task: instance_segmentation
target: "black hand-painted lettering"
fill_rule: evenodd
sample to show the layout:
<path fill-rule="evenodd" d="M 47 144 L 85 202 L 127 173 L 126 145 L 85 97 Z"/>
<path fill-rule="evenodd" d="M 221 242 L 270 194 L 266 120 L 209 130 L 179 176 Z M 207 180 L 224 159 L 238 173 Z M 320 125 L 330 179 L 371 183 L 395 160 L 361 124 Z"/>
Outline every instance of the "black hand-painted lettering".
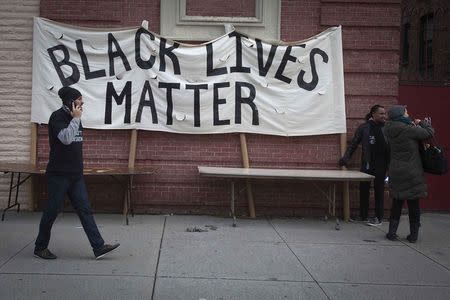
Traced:
<path fill-rule="evenodd" d="M 73 84 L 78 82 L 80 78 L 80 73 L 76 65 L 69 61 L 70 55 L 67 48 L 63 45 L 58 45 L 47 49 L 47 50 L 52 62 L 54 67 L 63 86 L 69 86 Z M 67 65 L 72 69 L 72 73 L 69 77 L 65 77 L 65 76 L 61 68 L 63 65 Z M 54 53 L 56 51 L 62 51 L 64 58 L 60 61 L 58 61 Z"/>
<path fill-rule="evenodd" d="M 87 57 L 84 50 L 82 41 L 83 40 L 80 39 L 76 40 L 76 44 L 78 52 L 81 58 L 83 68 L 86 80 L 94 79 L 95 78 L 106 77 L 106 72 L 104 69 L 91 72 L 90 69 Z"/>
<path fill-rule="evenodd" d="M 207 76 L 215 76 L 225 74 L 227 74 L 227 71 L 226 67 L 214 68 L 213 65 L 213 48 L 212 43 L 208 43 L 206 46 L 207 54 Z"/>
<path fill-rule="evenodd" d="M 112 82 L 107 83 L 106 97 L 105 118 L 105 124 L 111 124 L 112 114 L 112 98 L 114 98 L 117 105 L 122 105 L 124 97 L 125 99 L 125 109 L 124 124 L 130 124 L 131 108 L 131 94 L 132 82 L 128 80 L 119 96 L 116 91 Z"/>
<path fill-rule="evenodd" d="M 310 62 L 312 75 L 312 79 L 310 83 L 305 82 L 303 78 L 306 72 L 303 70 L 301 70 L 297 78 L 297 82 L 299 87 L 309 91 L 312 91 L 317 85 L 319 81 L 319 79 L 316 68 L 314 57 L 317 54 L 321 56 L 324 63 L 328 63 L 328 55 L 322 50 L 318 48 L 313 48 L 310 53 Z"/>
<path fill-rule="evenodd" d="M 155 38 L 153 34 L 145 29 L 145 28 L 140 27 L 137 31 L 135 37 L 135 60 L 137 65 L 142 69 L 148 69 L 152 68 L 155 62 L 156 57 L 153 55 L 149 56 L 151 57 L 146 61 L 144 61 L 141 56 L 141 35 L 144 34 L 150 35 L 149 36 L 151 40 L 155 40 Z"/>
<path fill-rule="evenodd" d="M 180 46 L 179 45 L 178 43 L 174 43 L 172 47 L 166 48 L 166 39 L 162 38 L 160 40 L 160 54 L 159 52 L 160 58 L 160 66 L 159 70 L 161 71 L 165 71 L 166 67 L 165 59 L 165 55 L 167 55 L 172 61 L 173 66 L 174 70 L 174 74 L 178 74 L 177 75 L 181 74 L 179 62 L 177 57 L 172 51 Z"/>
<path fill-rule="evenodd" d="M 148 80 L 146 80 L 141 94 L 138 110 L 136 116 L 135 122 L 140 123 L 143 110 L 144 107 L 146 106 L 150 107 L 152 118 L 152 123 L 154 124 L 158 124 L 158 119 L 156 110 L 155 103 L 152 91 L 150 84 Z M 148 93 L 149 98 L 147 101 L 146 97 Z"/>
<path fill-rule="evenodd" d="M 205 84 L 201 84 L 195 85 L 187 84 L 186 87 L 187 90 L 191 89 L 194 90 L 194 127 L 199 127 L 201 126 L 200 121 L 200 89 L 207 90 L 209 85 Z"/>
<path fill-rule="evenodd" d="M 166 92 L 166 99 L 167 103 L 166 118 L 167 118 L 166 125 L 172 125 L 173 123 L 173 115 L 172 117 L 173 111 L 172 88 L 173 89 L 180 89 L 180 83 L 173 83 L 159 82 L 159 83 L 158 87 L 167 89 Z"/>
<path fill-rule="evenodd" d="M 256 91 L 255 87 L 251 84 L 247 82 L 236 82 L 235 91 L 235 102 L 236 100 L 235 108 L 235 124 L 241 124 L 241 104 L 248 104 L 252 110 L 252 125 L 259 125 L 259 120 L 258 109 L 253 101 L 256 95 Z M 249 97 L 242 97 L 242 87 L 245 87 L 249 89 L 250 93 Z"/>
<path fill-rule="evenodd" d="M 279 67 L 275 75 L 275 78 L 289 84 L 290 83 L 292 79 L 291 79 L 287 77 L 282 74 L 283 73 L 288 61 L 290 61 L 295 62 L 297 58 L 291 55 L 290 54 L 292 47 L 293 46 L 288 46 L 286 49 Z"/>
<path fill-rule="evenodd" d="M 118 42 L 112 33 L 108 33 L 108 50 L 109 62 L 110 70 L 109 75 L 114 77 L 115 73 L 114 64 L 114 60 L 116 57 L 120 57 L 124 66 L 126 70 L 127 71 L 131 70 L 130 64 L 129 63 L 127 59 Z M 113 51 L 113 44 L 116 50 L 117 51 Z"/>
<path fill-rule="evenodd" d="M 271 45 L 271 49 L 270 49 L 266 64 L 264 66 L 263 53 L 263 48 L 261 40 L 257 39 L 255 39 L 257 48 L 257 57 L 258 61 L 259 75 L 262 76 L 266 76 L 272 64 L 275 53 L 276 53 L 277 45 Z"/>
<path fill-rule="evenodd" d="M 250 68 L 248 67 L 243 67 L 242 64 L 242 38 L 244 36 L 234 31 L 227 36 L 231 37 L 235 36 L 236 38 L 236 66 L 230 68 L 230 72 L 233 73 L 239 72 L 240 73 L 250 73 Z"/>
<path fill-rule="evenodd" d="M 222 82 L 218 83 L 215 83 L 213 86 L 214 91 L 213 96 L 213 124 L 214 126 L 219 125 L 227 125 L 231 124 L 229 119 L 224 120 L 220 120 L 219 115 L 219 105 L 224 104 L 226 103 L 226 99 L 223 99 L 219 98 L 219 90 L 220 88 L 229 87 L 231 83 L 227 82 Z"/>

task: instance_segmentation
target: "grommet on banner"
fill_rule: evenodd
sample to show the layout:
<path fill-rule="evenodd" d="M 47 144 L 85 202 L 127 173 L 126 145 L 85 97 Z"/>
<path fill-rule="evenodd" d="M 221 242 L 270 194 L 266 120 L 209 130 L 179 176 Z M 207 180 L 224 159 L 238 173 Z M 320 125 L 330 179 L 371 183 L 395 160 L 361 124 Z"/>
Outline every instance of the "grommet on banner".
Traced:
<path fill-rule="evenodd" d="M 149 22 L 147 20 L 143 20 L 141 24 L 141 27 L 145 28 L 147 31 L 148 29 Z"/>
<path fill-rule="evenodd" d="M 224 24 L 226 34 L 230 33 L 231 32 L 235 31 L 235 27 L 231 24 L 229 23 L 225 23 L 227 24 Z"/>
<path fill-rule="evenodd" d="M 274 108 L 277 113 L 280 114 L 285 114 L 285 109 L 282 107 L 276 107 Z"/>
<path fill-rule="evenodd" d="M 63 38 L 64 36 L 65 35 L 61 32 L 52 32 L 47 30 L 47 32 L 49 32 L 55 39 L 59 40 Z"/>
<path fill-rule="evenodd" d="M 224 62 L 228 60 L 230 56 L 230 54 L 227 54 L 222 57 L 218 59 L 223 62 Z"/>
<path fill-rule="evenodd" d="M 122 72 L 116 75 L 116 79 L 121 80 L 122 80 L 125 75 L 126 72 Z"/>
<path fill-rule="evenodd" d="M 177 113 L 175 117 L 176 119 L 176 120 L 180 121 L 184 121 L 186 119 L 186 115 L 184 114 Z"/>
<path fill-rule="evenodd" d="M 305 63 L 304 59 L 306 58 L 303 56 L 302 57 L 298 57 L 297 60 L 298 63 L 303 64 Z"/>
<path fill-rule="evenodd" d="M 254 47 L 254 43 L 250 40 L 246 38 L 244 38 L 243 41 L 244 45 L 250 48 L 253 47 Z"/>

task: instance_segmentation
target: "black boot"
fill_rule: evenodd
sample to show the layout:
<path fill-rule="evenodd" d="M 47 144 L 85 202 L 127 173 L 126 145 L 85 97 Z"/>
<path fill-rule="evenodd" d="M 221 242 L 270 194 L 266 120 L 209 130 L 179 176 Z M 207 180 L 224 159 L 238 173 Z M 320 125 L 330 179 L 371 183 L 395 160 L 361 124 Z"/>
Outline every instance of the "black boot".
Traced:
<path fill-rule="evenodd" d="M 417 241 L 418 237 L 419 230 L 420 224 L 421 223 L 413 222 L 415 223 L 410 223 L 410 233 L 407 237 L 407 239 L 410 243 L 414 243 Z"/>
<path fill-rule="evenodd" d="M 398 239 L 398 238 L 397 234 L 396 234 L 399 223 L 399 220 L 390 219 L 389 227 L 389 231 L 386 235 L 386 238 L 392 241 L 394 241 Z"/>

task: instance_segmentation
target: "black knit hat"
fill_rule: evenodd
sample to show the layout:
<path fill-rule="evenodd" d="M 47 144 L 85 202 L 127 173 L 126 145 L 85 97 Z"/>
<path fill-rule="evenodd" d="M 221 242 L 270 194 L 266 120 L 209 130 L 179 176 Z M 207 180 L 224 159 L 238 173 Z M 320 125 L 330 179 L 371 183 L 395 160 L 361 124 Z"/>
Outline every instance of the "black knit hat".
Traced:
<path fill-rule="evenodd" d="M 69 87 L 62 87 L 58 92 L 59 97 L 61 98 L 64 103 L 70 103 L 74 101 L 80 97 L 81 95 L 81 94 L 77 89 Z"/>
<path fill-rule="evenodd" d="M 406 107 L 402 105 L 395 105 L 390 108 L 388 112 L 388 116 L 390 120 L 394 120 L 404 115 L 406 110 Z"/>

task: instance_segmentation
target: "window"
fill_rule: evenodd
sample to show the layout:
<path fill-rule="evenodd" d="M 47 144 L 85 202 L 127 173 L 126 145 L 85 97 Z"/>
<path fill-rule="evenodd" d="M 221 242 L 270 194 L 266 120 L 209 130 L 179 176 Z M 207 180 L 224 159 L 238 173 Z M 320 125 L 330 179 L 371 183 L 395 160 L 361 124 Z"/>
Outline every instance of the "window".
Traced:
<path fill-rule="evenodd" d="M 402 32 L 402 54 L 401 61 L 402 65 L 408 65 L 409 59 L 409 41 L 410 27 L 410 23 L 406 23 L 403 25 Z"/>
<path fill-rule="evenodd" d="M 432 52 L 433 30 L 433 14 L 428 14 L 420 18 L 419 54 L 419 68 L 421 75 L 428 78 L 433 77 L 433 69 Z"/>
<path fill-rule="evenodd" d="M 161 21 L 160 34 L 165 37 L 170 39 L 182 41 L 209 41 L 225 34 L 224 24 L 233 24 L 236 29 L 242 33 L 268 41 L 273 42 L 278 42 L 280 38 L 280 14 L 281 0 L 255 0 L 251 1 L 245 0 L 221 1 L 217 0 L 213 1 L 168 0 L 161 1 Z M 241 14 L 235 15 L 236 7 L 226 8 L 231 6 L 241 3 L 240 8 Z M 216 2 L 221 3 L 219 7 L 213 7 Z M 202 8 L 202 5 L 207 7 Z"/>

